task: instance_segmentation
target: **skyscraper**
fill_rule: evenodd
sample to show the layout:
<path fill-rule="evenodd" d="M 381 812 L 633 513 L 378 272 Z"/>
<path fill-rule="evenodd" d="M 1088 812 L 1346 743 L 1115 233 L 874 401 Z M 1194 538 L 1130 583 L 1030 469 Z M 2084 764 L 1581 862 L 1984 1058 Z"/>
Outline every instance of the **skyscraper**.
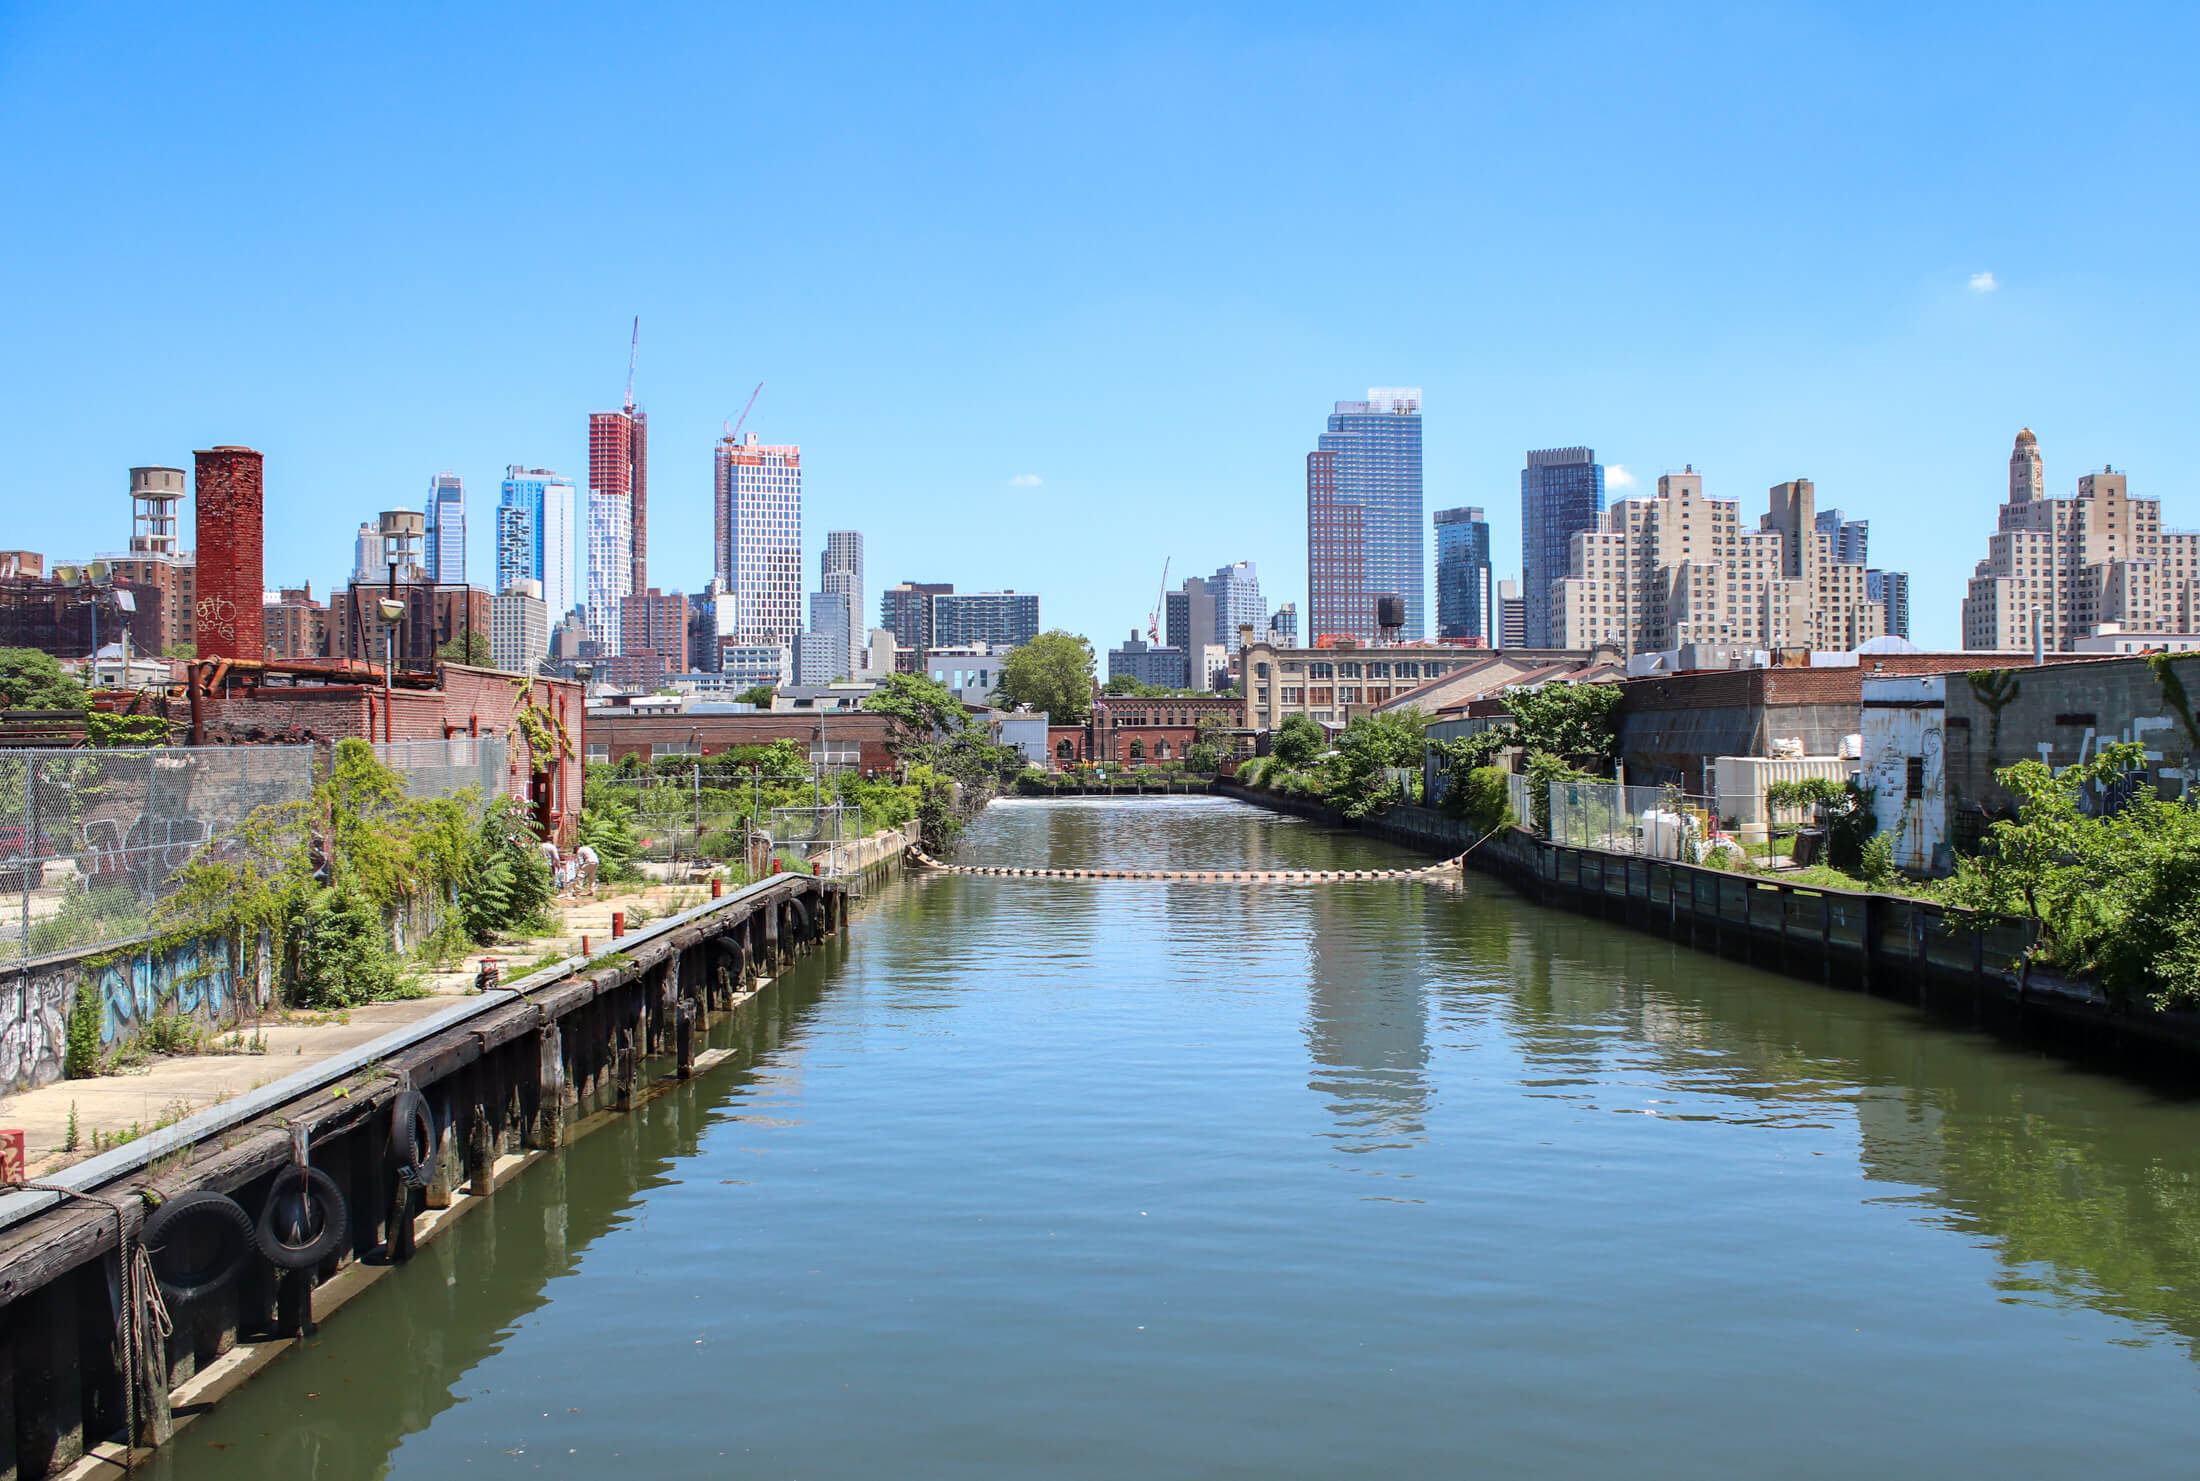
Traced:
<path fill-rule="evenodd" d="M 499 513 L 499 584 L 507 584 L 505 541 L 524 542 L 524 562 L 515 555 L 510 573 L 540 581 L 544 605 L 553 626 L 562 621 L 576 601 L 576 492 L 572 481 L 548 469 L 509 465 L 502 486 L 500 508 L 521 511 L 525 516 L 525 531 Z"/>
<path fill-rule="evenodd" d="M 903 582 L 882 591 L 880 615 L 881 625 L 893 632 L 897 648 L 919 654 L 934 646 L 932 600 L 935 596 L 954 593 L 953 583 L 921 583 Z"/>
<path fill-rule="evenodd" d="M 624 496 L 593 492 L 589 494 L 587 536 L 588 569 L 586 607 L 588 632 L 606 656 L 618 656 L 623 650 L 622 602 L 632 593 L 632 505 Z"/>
<path fill-rule="evenodd" d="M 748 645 L 789 643 L 802 628 L 800 449 L 795 445 L 764 445 L 753 431 L 741 441 L 722 438 L 715 452 L 715 575 L 735 596 L 736 641 Z"/>
<path fill-rule="evenodd" d="M 1868 520 L 1847 520 L 1843 509 L 1836 508 L 1817 512 L 1815 520 L 1816 531 L 1828 536 L 1831 543 L 1832 559 L 1838 564 L 1868 565 Z"/>
<path fill-rule="evenodd" d="M 1034 593 L 1003 592 L 945 593 L 932 597 L 932 647 L 942 648 L 977 643 L 990 643 L 1012 648 L 1030 642 L 1040 632 L 1039 597 Z"/>
<path fill-rule="evenodd" d="M 1264 621 L 1266 612 L 1259 585 L 1255 563 L 1249 561 L 1239 561 L 1217 569 L 1207 583 L 1209 593 L 1214 601 L 1216 641 L 1222 643 L 1228 653 L 1234 656 L 1241 650 L 1240 627 L 1249 625 L 1258 633 Z"/>
<path fill-rule="evenodd" d="M 1493 645 L 1492 578 L 1489 529 L 1481 507 L 1464 507 L 1438 511 L 1433 517 L 1436 533 L 1437 635 L 1440 639 L 1474 641 Z"/>
<path fill-rule="evenodd" d="M 466 537 L 465 498 L 462 480 L 456 473 L 444 472 L 432 478 L 426 513 L 426 573 L 437 584 L 466 585 Z"/>
<path fill-rule="evenodd" d="M 1885 609 L 1884 629 L 1887 634 L 1905 639 L 1909 637 L 1909 586 L 1907 572 L 1869 568 L 1866 573 L 1866 590 L 1868 600 L 1878 603 Z"/>
<path fill-rule="evenodd" d="M 535 600 L 541 601 L 541 581 L 535 574 L 535 535 L 533 509 L 506 504 L 496 510 L 496 565 L 495 592 L 511 590 L 517 581 L 528 580 L 535 582 Z"/>
<path fill-rule="evenodd" d="M 1596 529 L 1605 504 L 1604 470 L 1589 447 L 1579 446 L 1529 451 L 1521 477 L 1522 525 L 1522 577 L 1527 647 L 1558 647 L 1551 626 L 1551 583 L 1569 573 L 1569 545 L 1575 532 Z"/>
<path fill-rule="evenodd" d="M 797 660 L 797 682 L 801 684 L 822 684 L 849 677 L 855 672 L 855 666 L 850 660 L 853 647 L 849 635 L 855 620 L 849 597 L 844 592 L 818 591 L 809 596 L 809 634 L 819 641 L 800 647 Z"/>
<path fill-rule="evenodd" d="M 821 561 L 821 591 L 846 597 L 849 644 L 848 674 L 855 674 L 863 666 L 863 620 L 866 614 L 864 603 L 864 540 L 859 530 L 828 531 Z"/>
<path fill-rule="evenodd" d="M 607 552 L 607 558 L 623 558 L 630 569 L 623 582 L 626 592 L 647 591 L 647 413 L 636 409 L 630 389 L 623 410 L 590 413 L 589 423 L 589 492 L 592 499 L 599 496 L 616 498 L 627 504 L 625 547 L 620 552 Z"/>
<path fill-rule="evenodd" d="M 1423 576 L 1421 394 L 1418 388 L 1370 388 L 1367 401 L 1337 402 L 1307 466 L 1310 616 L 1314 640 L 1333 634 L 1371 640 L 1376 634 L 1374 599 L 1384 595 L 1400 595 L 1407 605 L 1403 636 L 1416 639 L 1426 632 Z"/>

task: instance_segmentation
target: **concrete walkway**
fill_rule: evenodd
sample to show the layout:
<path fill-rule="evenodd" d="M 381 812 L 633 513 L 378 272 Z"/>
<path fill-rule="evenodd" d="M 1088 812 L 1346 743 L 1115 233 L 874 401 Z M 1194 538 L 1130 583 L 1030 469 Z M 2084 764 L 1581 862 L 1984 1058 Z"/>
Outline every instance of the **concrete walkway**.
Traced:
<path fill-rule="evenodd" d="M 470 994 L 483 956 L 495 956 L 506 979 L 525 973 L 546 954 L 576 955 L 585 936 L 593 953 L 608 948 L 613 911 L 626 911 L 630 928 L 700 904 L 708 898 L 708 885 L 651 885 L 588 897 L 559 898 L 560 934 L 475 952 L 452 970 L 426 976 L 427 997 L 370 1004 L 336 1013 L 290 1012 L 235 1026 L 261 1047 L 251 1052 L 225 1051 L 158 1058 L 118 1074 L 62 1081 L 0 1098 L 0 1128 L 25 1132 L 27 1167 L 40 1177 L 92 1153 L 95 1132 L 103 1139 L 150 1130 L 334 1056 L 446 1007 L 451 997 Z M 74 1152 L 64 1152 L 73 1107 L 79 1143 Z"/>

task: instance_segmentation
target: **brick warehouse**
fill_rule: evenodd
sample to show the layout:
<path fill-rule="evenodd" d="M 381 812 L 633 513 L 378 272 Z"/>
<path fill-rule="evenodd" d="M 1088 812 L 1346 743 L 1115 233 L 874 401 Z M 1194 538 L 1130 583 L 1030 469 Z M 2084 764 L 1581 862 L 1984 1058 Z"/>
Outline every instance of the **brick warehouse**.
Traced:
<path fill-rule="evenodd" d="M 252 449 L 231 444 L 195 452 L 197 575 L 196 640 L 200 657 L 259 660 L 265 655 L 262 622 L 263 578 L 263 456 Z"/>
<path fill-rule="evenodd" d="M 1199 724 L 1212 716 L 1232 731 L 1240 725 L 1245 702 L 1233 695 L 1142 698 L 1126 697 L 1100 699 L 1086 725 L 1049 727 L 1048 749 L 1054 768 L 1081 762 L 1120 767 L 1181 763 L 1186 751 L 1197 741 Z M 1226 756 L 1231 749 L 1226 738 L 1221 747 Z"/>
<path fill-rule="evenodd" d="M 581 685 L 571 681 L 522 676 L 453 664 L 440 664 L 433 679 L 406 673 L 385 693 L 380 665 L 340 662 L 251 665 L 204 659 L 188 667 L 193 744 L 233 744 L 361 738 L 376 741 L 437 741 L 474 736 L 511 738 L 505 791 L 531 805 L 543 830 L 564 845 L 571 842 L 581 802 L 585 715 Z M 538 775 L 523 736 L 516 734 L 516 715 L 523 705 L 543 711 L 554 734 L 562 723 L 573 751 Z"/>

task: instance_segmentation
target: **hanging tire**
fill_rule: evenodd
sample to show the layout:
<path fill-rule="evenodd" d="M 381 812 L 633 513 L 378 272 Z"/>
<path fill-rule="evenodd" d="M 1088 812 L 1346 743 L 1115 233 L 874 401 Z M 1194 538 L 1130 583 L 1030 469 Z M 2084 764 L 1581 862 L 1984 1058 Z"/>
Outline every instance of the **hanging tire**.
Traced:
<path fill-rule="evenodd" d="M 431 1180 L 439 1141 L 433 1116 L 425 1096 L 408 1089 L 394 1098 L 391 1113 L 391 1156 L 399 1182 L 408 1188 L 425 1188 Z"/>
<path fill-rule="evenodd" d="M 277 1174 L 257 1226 L 257 1241 L 264 1256 L 274 1265 L 284 1270 L 305 1270 L 320 1265 L 343 1248 L 348 1232 L 348 1208 L 334 1180 L 319 1168 L 306 1168 L 302 1190 L 296 1169 L 286 1168 Z"/>
<path fill-rule="evenodd" d="M 245 1210 L 225 1194 L 198 1189 L 165 1199 L 146 1219 L 143 1236 L 161 1294 L 170 1304 L 187 1305 L 218 1293 L 236 1281 L 256 1244 L 253 1222 Z"/>

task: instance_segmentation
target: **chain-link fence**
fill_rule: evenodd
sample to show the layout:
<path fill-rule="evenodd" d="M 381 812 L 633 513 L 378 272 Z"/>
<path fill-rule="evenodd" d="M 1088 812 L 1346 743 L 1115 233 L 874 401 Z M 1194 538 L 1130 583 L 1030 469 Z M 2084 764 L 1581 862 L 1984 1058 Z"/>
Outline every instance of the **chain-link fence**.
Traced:
<path fill-rule="evenodd" d="M 168 748 L 141 751 L 19 750 L 0 752 L 0 961 L 122 944 L 146 932 L 154 906 L 177 887 L 176 874 L 203 848 L 262 806 L 305 801 L 312 792 L 315 746 Z"/>
<path fill-rule="evenodd" d="M 788 866 L 830 877 L 841 877 L 856 872 L 854 844 L 864 837 L 861 809 L 844 803 L 809 807 L 775 807 L 770 812 L 769 839 L 772 852 Z"/>
<path fill-rule="evenodd" d="M 788 788 L 816 789 L 814 773 L 769 774 L 716 772 L 697 765 L 673 775 L 616 776 L 592 775 L 587 783 L 592 803 L 625 812 L 632 821 L 638 842 L 636 858 L 661 863 L 738 863 L 752 872 L 769 869 L 768 852 L 751 820 L 773 809 L 763 800 L 769 788 L 785 797 Z"/>
<path fill-rule="evenodd" d="M 1556 842 L 1575 847 L 1696 862 L 1717 824 L 1706 799 L 1665 787 L 1623 786 L 1615 783 L 1558 781 L 1548 784 L 1549 837 Z"/>
<path fill-rule="evenodd" d="M 376 743 L 373 748 L 379 761 L 405 773 L 407 794 L 417 800 L 452 796 L 470 787 L 478 789 L 483 801 L 496 796 L 507 787 L 508 737 L 456 737 L 440 740 Z"/>

